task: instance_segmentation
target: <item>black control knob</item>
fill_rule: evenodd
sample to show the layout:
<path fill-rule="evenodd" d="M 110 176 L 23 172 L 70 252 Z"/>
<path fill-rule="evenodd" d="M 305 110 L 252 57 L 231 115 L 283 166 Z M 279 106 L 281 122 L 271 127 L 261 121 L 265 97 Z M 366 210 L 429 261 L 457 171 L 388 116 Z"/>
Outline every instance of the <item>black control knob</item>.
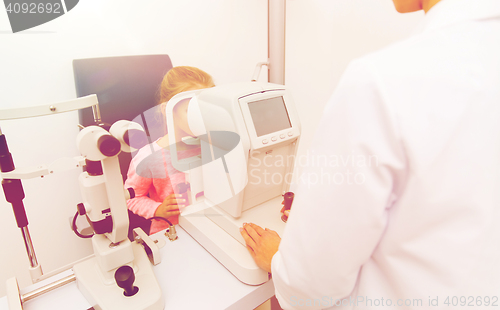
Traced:
<path fill-rule="evenodd" d="M 283 212 L 286 211 L 291 210 L 291 208 L 294 198 L 294 193 L 292 192 L 287 192 L 283 195 L 284 199 L 284 205 Z M 288 217 L 284 213 L 281 218 L 283 222 L 287 223 Z"/>
<path fill-rule="evenodd" d="M 132 267 L 128 266 L 129 265 L 124 265 L 117 269 L 114 276 L 116 281 L 117 285 L 123 289 L 124 289 L 124 294 L 125 296 L 130 297 L 136 294 L 139 290 L 139 288 L 133 285 L 133 284 L 135 280 L 135 275 L 133 270 Z"/>
<path fill-rule="evenodd" d="M 135 190 L 132 188 L 127 188 L 128 194 L 129 192 L 129 196 L 130 198 L 128 199 L 132 199 L 135 198 Z"/>
<path fill-rule="evenodd" d="M 81 203 L 77 204 L 78 215 L 79 214 L 81 216 L 86 214 L 86 210 L 84 204 L 82 203 Z"/>

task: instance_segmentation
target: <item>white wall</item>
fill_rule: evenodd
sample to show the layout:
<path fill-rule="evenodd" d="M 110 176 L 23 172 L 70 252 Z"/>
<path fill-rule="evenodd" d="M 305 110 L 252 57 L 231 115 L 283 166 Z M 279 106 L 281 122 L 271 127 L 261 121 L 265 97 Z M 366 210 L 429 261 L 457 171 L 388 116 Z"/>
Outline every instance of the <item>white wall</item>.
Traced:
<path fill-rule="evenodd" d="M 302 129 L 302 136 L 299 149 L 299 154 L 304 154 L 315 131 L 324 107 L 331 95 L 349 62 L 354 59 L 381 48 L 410 35 L 413 29 L 421 20 L 423 16 L 422 12 L 407 14 L 401 14 L 397 13 L 391 0 L 287 0 L 286 27 L 286 69 L 285 84 L 291 89 L 301 119 Z"/>
<path fill-rule="evenodd" d="M 72 59 L 83 58 L 146 54 L 169 54 L 174 65 L 189 65 L 198 67 L 212 74 L 216 84 L 250 80 L 256 63 L 267 60 L 267 0 L 187 0 L 177 1 L 155 0 L 144 1 L 130 0 L 84 0 L 65 15 L 44 25 L 16 34 L 11 33 L 6 12 L 0 8 L 0 109 L 30 106 L 68 100 L 76 97 L 72 69 Z M 74 215 L 80 197 L 77 180 L 79 171 L 75 170 L 60 174 L 23 181 L 26 196 L 25 203 L 30 224 L 30 229 L 38 258 L 45 272 L 49 272 L 87 255 L 92 252 L 89 240 L 78 239 L 69 228 L 68 218 Z M 24 120 L 0 121 L 0 126 L 7 139 L 17 167 L 35 166 L 49 163 L 60 157 L 78 155 L 75 144 L 78 116 L 74 113 Z M 18 278 L 21 287 L 29 285 L 30 280 L 27 269 L 29 265 L 20 231 L 16 225 L 11 207 L 0 193 L 0 233 L 2 237 L 0 261 L 0 296 L 5 296 L 5 280 L 14 276 Z"/>

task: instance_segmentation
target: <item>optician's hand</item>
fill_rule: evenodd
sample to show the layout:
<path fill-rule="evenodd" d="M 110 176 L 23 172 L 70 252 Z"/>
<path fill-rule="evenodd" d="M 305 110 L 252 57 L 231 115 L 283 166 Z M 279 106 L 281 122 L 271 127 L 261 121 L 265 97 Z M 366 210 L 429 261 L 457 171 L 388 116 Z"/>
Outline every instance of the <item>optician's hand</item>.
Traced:
<path fill-rule="evenodd" d="M 271 272 L 271 262 L 274 255 L 278 250 L 281 239 L 275 231 L 268 229 L 264 229 L 257 225 L 251 223 L 249 224 L 245 223 L 241 229 L 240 227 L 240 232 L 244 239 L 247 245 L 247 248 L 258 266 L 267 272 Z"/>
<path fill-rule="evenodd" d="M 182 203 L 186 203 L 184 199 L 178 199 L 178 198 L 183 196 L 179 194 L 171 194 L 165 198 L 161 205 L 156 209 L 155 213 L 155 217 L 161 217 L 167 219 L 170 217 L 181 214 L 180 213 L 179 208 L 186 206 Z"/>

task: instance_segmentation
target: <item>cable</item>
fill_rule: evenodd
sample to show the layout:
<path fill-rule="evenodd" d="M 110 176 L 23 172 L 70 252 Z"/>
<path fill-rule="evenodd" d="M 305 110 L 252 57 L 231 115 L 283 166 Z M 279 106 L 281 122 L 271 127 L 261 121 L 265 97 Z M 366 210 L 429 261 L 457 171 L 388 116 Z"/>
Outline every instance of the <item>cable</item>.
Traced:
<path fill-rule="evenodd" d="M 161 217 L 153 217 L 148 219 L 154 220 L 153 219 L 166 221 L 170 226 L 174 226 L 168 219 Z"/>
<path fill-rule="evenodd" d="M 76 235 L 81 238 L 89 238 L 93 237 L 94 234 L 88 235 L 83 235 L 79 232 L 77 227 L 76 225 L 76 221 L 79 214 L 79 212 L 77 211 L 73 219 L 72 226 L 72 228 Z"/>

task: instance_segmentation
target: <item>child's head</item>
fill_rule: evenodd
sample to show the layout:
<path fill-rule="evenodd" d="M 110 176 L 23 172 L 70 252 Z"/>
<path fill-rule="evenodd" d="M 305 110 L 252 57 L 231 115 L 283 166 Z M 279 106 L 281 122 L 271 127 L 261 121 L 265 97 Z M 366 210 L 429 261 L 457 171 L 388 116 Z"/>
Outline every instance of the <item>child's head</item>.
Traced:
<path fill-rule="evenodd" d="M 212 77 L 207 73 L 195 67 L 183 66 L 177 66 L 170 69 L 164 77 L 160 87 L 160 98 L 159 103 L 164 104 L 170 100 L 174 96 L 179 93 L 186 91 L 207 88 L 215 86 Z"/>
<path fill-rule="evenodd" d="M 159 102 L 162 115 L 165 117 L 166 113 L 166 105 L 169 100 L 176 95 L 182 92 L 213 87 L 215 86 L 212 77 L 207 73 L 195 67 L 183 66 L 177 66 L 170 69 L 164 77 L 160 87 L 160 98 Z M 187 133 L 190 133 L 187 124 L 187 102 L 177 104 L 174 110 L 179 128 Z"/>

